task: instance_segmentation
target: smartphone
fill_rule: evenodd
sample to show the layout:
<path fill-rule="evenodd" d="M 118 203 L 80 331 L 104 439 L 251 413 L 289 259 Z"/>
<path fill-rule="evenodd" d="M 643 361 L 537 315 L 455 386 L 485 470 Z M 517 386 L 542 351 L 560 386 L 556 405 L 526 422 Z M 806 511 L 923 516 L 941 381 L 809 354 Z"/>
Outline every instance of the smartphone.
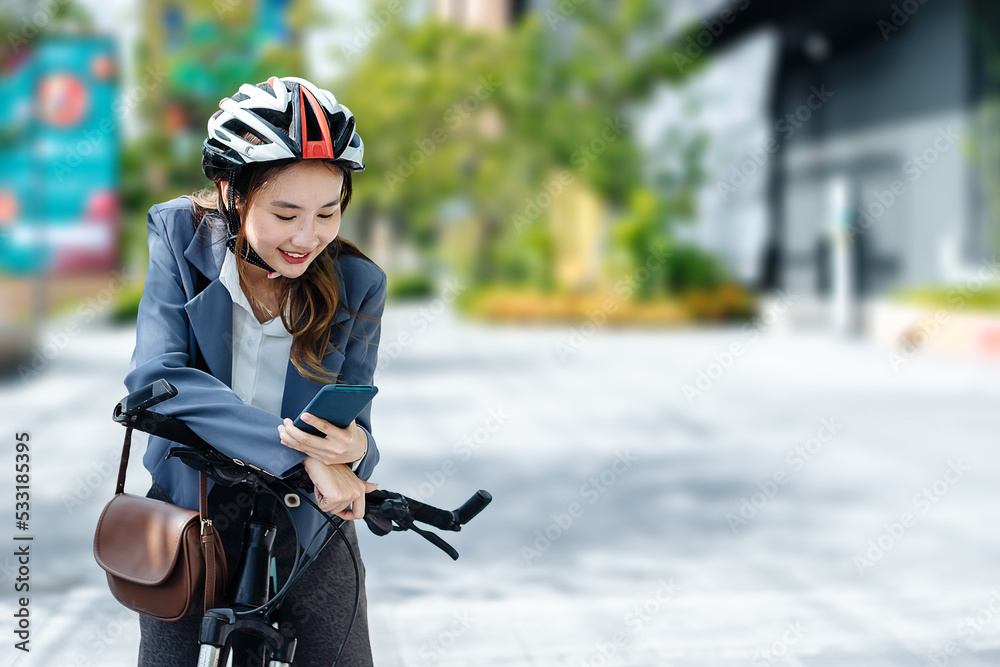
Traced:
<path fill-rule="evenodd" d="M 340 428 L 346 428 L 371 401 L 378 391 L 377 387 L 369 385 L 326 385 L 316 394 L 303 411 L 323 419 Z M 325 437 L 323 433 L 303 421 L 300 414 L 292 423 L 297 427 L 310 434 Z"/>

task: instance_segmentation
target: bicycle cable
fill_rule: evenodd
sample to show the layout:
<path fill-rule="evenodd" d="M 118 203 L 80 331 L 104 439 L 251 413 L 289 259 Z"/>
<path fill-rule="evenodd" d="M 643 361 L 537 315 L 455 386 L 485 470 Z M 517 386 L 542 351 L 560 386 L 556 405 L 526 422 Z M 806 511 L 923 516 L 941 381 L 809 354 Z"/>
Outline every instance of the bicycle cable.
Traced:
<path fill-rule="evenodd" d="M 339 535 L 351 559 L 355 577 L 355 589 L 354 602 L 349 622 L 343 639 L 331 667 L 336 667 L 348 640 L 359 609 L 361 583 L 358 562 L 350 543 L 341 528 L 344 520 L 340 518 L 340 524 L 320 508 L 314 501 L 304 494 L 299 493 L 300 497 L 317 511 L 333 529 L 316 553 L 321 553 L 335 536 Z M 289 576 L 289 580 L 284 588 L 298 580 L 302 575 L 310 562 L 314 559 L 306 553 L 304 563 L 299 571 Z M 275 480 L 292 493 L 298 491 L 284 480 L 279 478 Z M 321 531 L 317 531 L 306 548 L 307 551 L 319 536 Z"/>
<path fill-rule="evenodd" d="M 299 531 L 289 508 L 283 504 L 283 500 L 269 487 L 263 484 L 262 488 L 275 497 L 284 507 L 295 535 L 296 552 L 294 561 L 284 584 L 277 590 L 272 598 L 258 607 L 248 610 L 236 612 L 238 614 L 245 615 L 252 614 L 265 609 L 270 606 L 279 605 L 290 586 L 294 584 L 304 573 L 313 558 L 308 555 L 316 541 L 321 536 L 322 530 L 316 532 L 304 548 L 299 545 Z M 283 480 L 276 479 L 275 482 L 281 482 L 284 488 L 302 496 L 299 490 L 294 489 Z M 316 552 L 318 554 L 326 547 L 332 537 L 331 534 Z M 334 524 L 335 533 L 339 531 L 342 524 Z M 318 513 L 322 511 L 317 507 Z"/>

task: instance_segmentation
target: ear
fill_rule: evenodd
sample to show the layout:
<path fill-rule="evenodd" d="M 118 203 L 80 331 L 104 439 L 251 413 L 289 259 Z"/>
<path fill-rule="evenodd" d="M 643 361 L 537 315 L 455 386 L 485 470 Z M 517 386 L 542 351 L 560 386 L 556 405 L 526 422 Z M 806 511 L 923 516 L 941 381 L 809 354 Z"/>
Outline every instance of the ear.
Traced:
<path fill-rule="evenodd" d="M 230 183 L 229 181 L 220 181 L 220 187 L 222 200 L 221 201 L 223 206 L 228 206 L 228 199 Z M 236 207 L 238 213 L 241 209 L 241 205 L 237 197 Z"/>

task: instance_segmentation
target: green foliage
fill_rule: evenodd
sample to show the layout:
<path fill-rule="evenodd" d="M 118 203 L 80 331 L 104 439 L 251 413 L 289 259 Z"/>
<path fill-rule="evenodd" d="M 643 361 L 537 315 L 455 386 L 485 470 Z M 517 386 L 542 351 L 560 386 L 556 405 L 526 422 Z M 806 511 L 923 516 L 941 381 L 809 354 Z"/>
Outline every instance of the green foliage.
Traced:
<path fill-rule="evenodd" d="M 434 291 L 434 279 L 426 273 L 405 273 L 395 272 L 387 279 L 388 297 L 393 300 L 420 299 L 432 296 Z"/>
<path fill-rule="evenodd" d="M 144 288 L 144 280 L 137 280 L 128 286 L 117 295 L 111 306 L 110 313 L 110 317 L 112 321 L 122 323 L 132 323 L 136 320 L 142 295 Z"/>
<path fill-rule="evenodd" d="M 15 6 L 11 4 L 0 4 L 0 34 L 3 38 L 0 42 L 0 69 L 4 69 L 26 48 L 30 48 L 31 43 L 50 34 L 65 32 L 91 32 L 94 28 L 94 19 L 89 9 L 75 0 L 61 0 L 57 2 L 45 2 L 41 0 L 30 0 Z"/>
<path fill-rule="evenodd" d="M 490 259 L 492 265 L 497 267 L 495 281 L 508 285 L 519 287 L 533 287 L 547 292 L 554 287 L 552 274 L 553 258 L 552 238 L 544 227 L 535 225 L 525 229 L 522 236 L 506 235 L 491 250 Z"/>
<path fill-rule="evenodd" d="M 658 196 L 651 188 L 634 191 L 625 213 L 613 229 L 612 242 L 617 252 L 609 260 L 619 273 L 628 275 L 643 267 L 650 272 L 650 278 L 637 286 L 636 295 L 643 299 L 665 294 L 678 295 L 697 289 L 718 287 L 730 279 L 724 266 L 717 258 L 693 245 L 677 242 L 670 230 L 663 224 L 664 220 L 678 219 L 689 214 L 678 201 Z"/>
<path fill-rule="evenodd" d="M 930 309 L 942 308 L 952 310 L 964 309 L 981 312 L 1000 312 L 1000 285 L 989 285 L 981 289 L 974 291 L 958 287 L 949 287 L 929 286 L 897 291 L 893 295 L 893 299 L 900 303 Z"/>
<path fill-rule="evenodd" d="M 683 294 L 697 289 L 714 288 L 721 286 L 730 280 L 728 273 L 718 258 L 692 245 L 676 245 L 671 248 L 671 255 L 666 263 L 665 282 L 668 291 L 675 294 Z"/>
<path fill-rule="evenodd" d="M 971 125 L 972 137 L 967 142 L 965 147 L 976 171 L 987 207 L 989 221 L 986 242 L 992 251 L 1000 250 L 1000 188 L 995 187 L 1000 180 L 1000 97 L 982 103 L 974 114 Z M 1000 67 L 1000 56 L 996 60 Z"/>

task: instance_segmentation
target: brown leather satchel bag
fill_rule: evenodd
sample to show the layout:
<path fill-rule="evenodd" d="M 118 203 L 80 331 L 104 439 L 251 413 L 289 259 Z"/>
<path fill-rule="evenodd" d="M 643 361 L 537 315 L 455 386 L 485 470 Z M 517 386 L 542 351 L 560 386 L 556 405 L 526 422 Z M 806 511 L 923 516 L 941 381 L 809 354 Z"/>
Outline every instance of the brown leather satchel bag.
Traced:
<path fill-rule="evenodd" d="M 177 621 L 202 601 L 204 611 L 213 607 L 216 597 L 221 597 L 227 578 L 226 558 L 219 536 L 207 515 L 207 479 L 199 472 L 200 484 L 199 512 L 150 498 L 123 493 L 133 427 L 127 427 L 115 496 L 106 506 L 98 522 L 94 542 L 94 556 L 99 566 L 106 571 L 109 586 L 114 597 L 129 609 L 165 621 Z"/>

